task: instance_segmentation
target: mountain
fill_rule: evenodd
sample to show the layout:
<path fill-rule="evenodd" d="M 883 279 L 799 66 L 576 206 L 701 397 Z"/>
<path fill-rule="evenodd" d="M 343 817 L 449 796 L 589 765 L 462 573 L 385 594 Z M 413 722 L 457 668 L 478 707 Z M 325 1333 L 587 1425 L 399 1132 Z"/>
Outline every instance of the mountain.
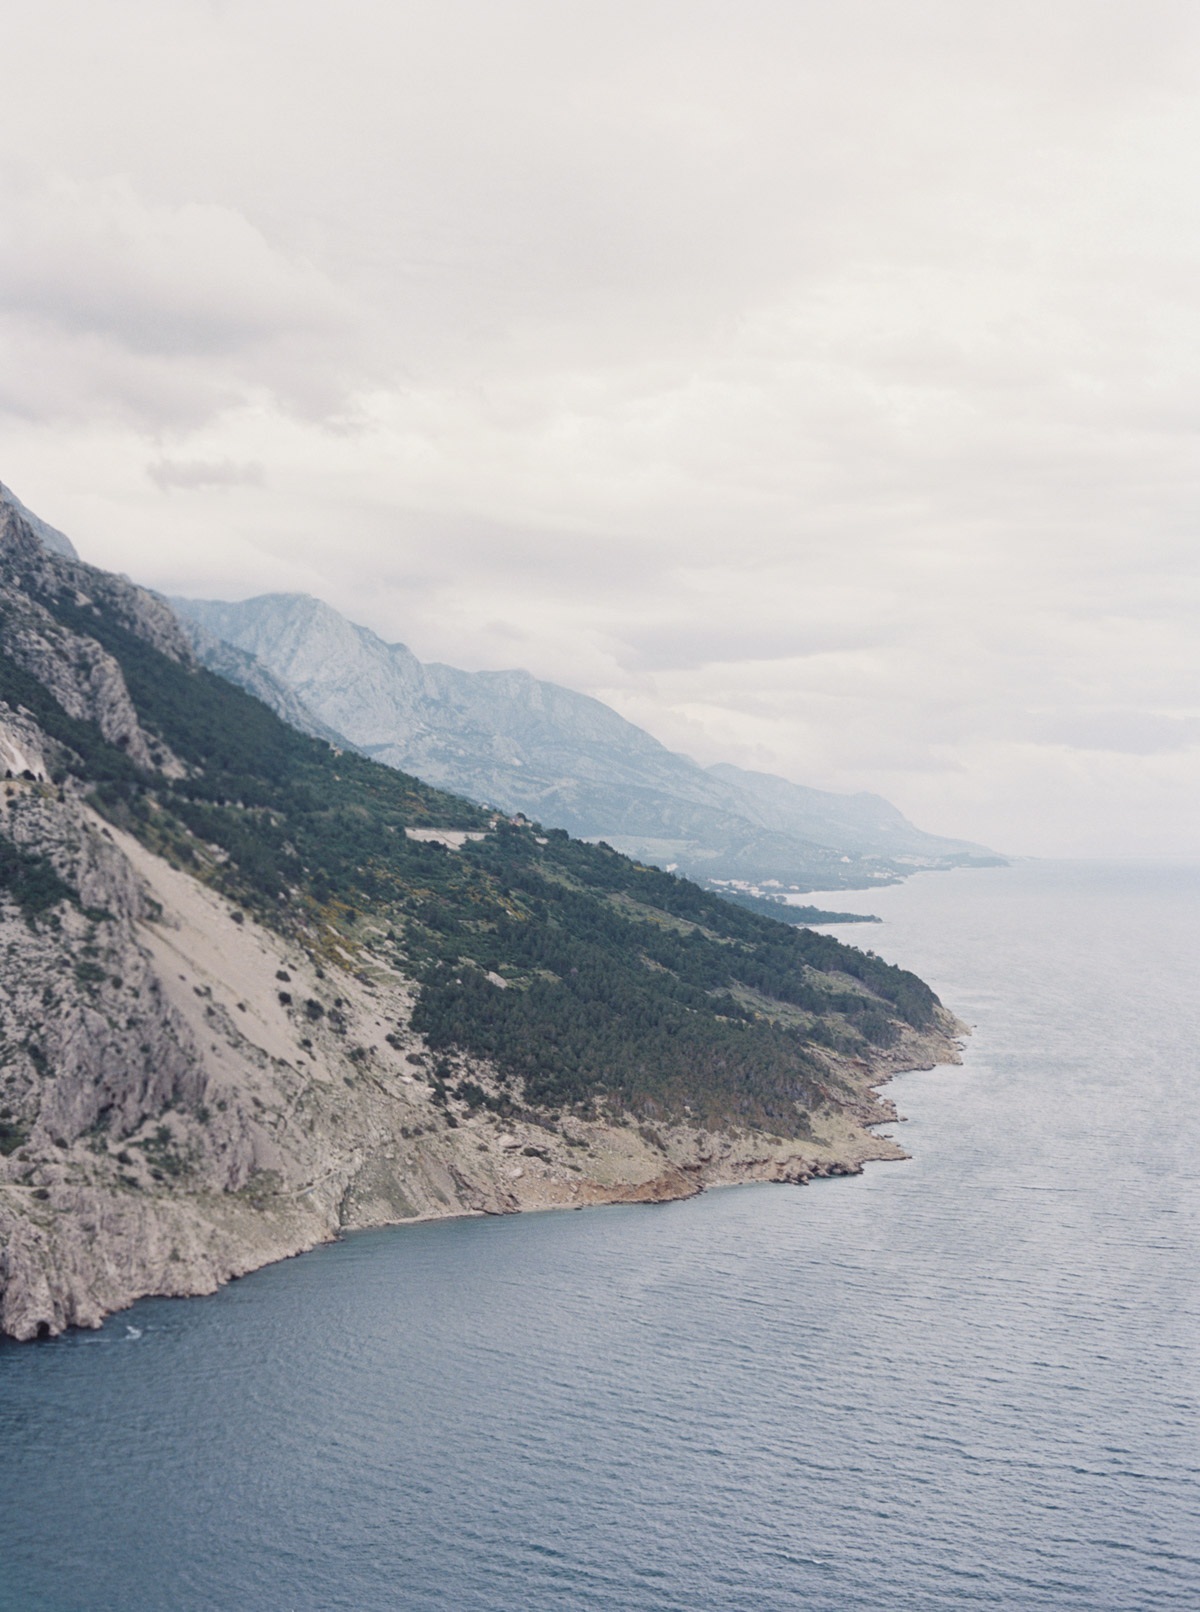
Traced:
<path fill-rule="evenodd" d="M 253 655 L 212 635 L 196 622 L 185 622 L 183 627 L 188 643 L 200 664 L 255 696 L 287 723 L 301 732 L 341 747 L 350 747 L 348 740 L 317 717 L 291 688 L 276 677 Z"/>
<path fill-rule="evenodd" d="M 888 858 L 901 865 L 908 861 L 939 864 L 959 860 L 973 862 L 994 856 L 986 848 L 969 842 L 935 836 L 919 830 L 891 803 L 875 793 L 837 794 L 799 785 L 778 776 L 717 763 L 706 771 L 735 791 L 743 814 L 762 829 L 783 834 L 795 834 L 857 856 Z"/>
<path fill-rule="evenodd" d="M 432 1216 L 689 1196 L 710 1183 L 846 1174 L 901 1150 L 868 1128 L 895 1113 L 871 1089 L 893 1070 L 955 1059 L 956 1022 L 917 977 L 827 937 L 736 906 L 692 884 L 556 830 L 541 833 L 284 722 L 258 698 L 202 666 L 171 609 L 157 596 L 53 550 L 10 504 L 0 509 L 0 1048 L 0 1330 L 24 1339 L 89 1324 L 144 1293 L 191 1294 L 355 1227 Z"/>
<path fill-rule="evenodd" d="M 769 881 L 796 889 L 859 887 L 892 881 L 916 869 L 997 859 L 983 847 L 923 833 L 878 795 L 836 795 L 734 767 L 705 768 L 672 751 L 599 701 L 519 671 L 470 673 L 437 663 L 422 663 L 403 643 L 390 644 L 306 595 L 272 594 L 237 603 L 172 599 L 181 618 L 209 635 L 194 645 L 202 662 L 215 666 L 210 646 L 215 638 L 251 655 L 299 699 L 307 710 L 366 754 L 510 814 L 515 812 L 707 881 L 759 885 Z"/>

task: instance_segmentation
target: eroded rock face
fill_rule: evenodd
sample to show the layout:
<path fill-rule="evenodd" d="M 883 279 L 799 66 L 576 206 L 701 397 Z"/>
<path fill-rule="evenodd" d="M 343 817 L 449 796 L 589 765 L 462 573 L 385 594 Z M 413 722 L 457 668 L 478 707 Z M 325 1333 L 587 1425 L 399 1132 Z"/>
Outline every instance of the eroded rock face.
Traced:
<path fill-rule="evenodd" d="M 67 595 L 84 617 L 102 601 L 118 620 L 170 657 L 190 664 L 191 651 L 166 602 L 128 582 L 46 550 L 36 534 L 12 507 L 0 504 L 0 615 L 3 649 L 13 662 L 42 685 L 70 717 L 95 723 L 106 740 L 126 752 L 138 766 L 179 776 L 179 763 L 143 732 L 118 663 L 94 639 L 61 625 L 39 602 L 39 595 Z M 0 704 L 0 715 L 10 720 L 10 707 Z"/>
<path fill-rule="evenodd" d="M 43 750 L 43 734 L 32 721 L 5 707 L 0 718 L 0 777 L 15 778 L 27 777 L 29 781 L 47 781 L 48 765 Z"/>

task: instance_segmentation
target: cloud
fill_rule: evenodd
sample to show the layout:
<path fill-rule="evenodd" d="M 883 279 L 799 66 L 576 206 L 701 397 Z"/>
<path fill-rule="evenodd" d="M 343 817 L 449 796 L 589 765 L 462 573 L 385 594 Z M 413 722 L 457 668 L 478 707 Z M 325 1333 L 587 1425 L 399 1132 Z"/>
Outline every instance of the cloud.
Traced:
<path fill-rule="evenodd" d="M 182 421 L 195 424 L 258 391 L 273 393 L 284 406 L 311 406 L 313 399 L 339 396 L 333 369 L 353 348 L 353 310 L 331 281 L 309 263 L 272 247 L 262 233 L 234 208 L 207 202 L 150 203 L 125 175 L 84 182 L 57 174 L 34 176 L 10 167 L 0 174 L 0 198 L 7 224 L 0 241 L 0 339 L 6 359 L 0 406 L 19 416 L 82 416 L 113 408 L 152 429 Z"/>
<path fill-rule="evenodd" d="M 1200 714 L 1181 717 L 1136 710 L 1070 711 L 1041 717 L 1032 724 L 1038 742 L 1079 751 L 1098 751 L 1120 756 L 1162 756 L 1200 746 Z"/>
<path fill-rule="evenodd" d="M 262 486 L 264 478 L 263 466 L 256 462 L 236 463 L 228 460 L 218 461 L 173 461 L 164 459 L 147 465 L 146 473 L 155 486 L 164 491 L 174 488 L 193 489 L 216 487 L 245 487 Z"/>
<path fill-rule="evenodd" d="M 59 177 L 46 185 L 13 187 L 6 198 L 6 244 L 0 256 L 0 296 L 9 310 L 49 321 L 67 333 L 105 336 L 131 351 L 180 355 L 235 350 L 299 330 L 329 330 L 345 318 L 333 289 L 316 270 L 273 251 L 259 230 L 233 209 L 210 203 L 153 206 L 142 199 L 127 178 L 118 177 L 87 185 Z"/>
<path fill-rule="evenodd" d="M 829 788 L 880 788 L 932 829 L 1029 850 L 1171 847 L 1198 850 L 1200 658 L 1197 654 L 1200 356 L 1200 13 L 1173 0 L 1108 5 L 859 0 L 808 6 L 761 0 L 737 16 L 708 0 L 615 0 L 607 7 L 364 0 L 348 10 L 270 0 L 240 6 L 48 3 L 14 19 L 0 133 L 0 408 L 7 412 L 5 481 L 93 557 L 171 591 L 230 596 L 277 588 L 309 590 L 424 656 L 472 666 L 513 664 L 602 695 L 678 749 L 767 767 Z"/>
<path fill-rule="evenodd" d="M 791 663 L 836 652 L 868 649 L 879 644 L 872 623 L 813 620 L 811 614 L 797 611 L 790 623 L 772 619 L 775 613 L 765 601 L 759 619 L 723 623 L 711 620 L 661 620 L 620 629 L 614 651 L 620 664 L 634 674 L 667 670 L 689 673 L 715 665 L 760 666 L 764 663 Z"/>

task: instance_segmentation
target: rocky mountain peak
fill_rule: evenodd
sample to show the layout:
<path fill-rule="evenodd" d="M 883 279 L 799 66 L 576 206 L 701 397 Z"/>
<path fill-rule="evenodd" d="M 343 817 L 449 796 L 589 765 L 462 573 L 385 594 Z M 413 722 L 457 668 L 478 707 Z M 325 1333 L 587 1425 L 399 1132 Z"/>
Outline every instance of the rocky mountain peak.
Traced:
<path fill-rule="evenodd" d="M 47 549 L 66 558 L 78 559 L 77 551 L 67 536 L 29 510 L 8 487 L 0 482 L 0 504 L 12 510 L 19 515 Z"/>

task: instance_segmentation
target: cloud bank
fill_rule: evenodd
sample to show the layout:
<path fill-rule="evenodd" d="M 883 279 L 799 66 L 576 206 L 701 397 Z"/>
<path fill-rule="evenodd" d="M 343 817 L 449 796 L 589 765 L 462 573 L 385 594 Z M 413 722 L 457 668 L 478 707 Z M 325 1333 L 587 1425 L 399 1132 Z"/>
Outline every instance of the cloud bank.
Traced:
<path fill-rule="evenodd" d="M 0 394 L 5 480 L 94 559 L 170 591 L 229 596 L 302 587 L 426 656 L 473 667 L 517 664 L 604 697 L 678 749 L 772 769 L 823 787 L 880 789 L 928 828 L 1028 852 L 1200 854 L 1200 658 L 1196 649 L 1200 274 L 1200 18 L 1178 3 L 840 4 L 611 3 L 277 4 L 83 7 L 54 0 L 14 24 L 0 134 Z"/>

